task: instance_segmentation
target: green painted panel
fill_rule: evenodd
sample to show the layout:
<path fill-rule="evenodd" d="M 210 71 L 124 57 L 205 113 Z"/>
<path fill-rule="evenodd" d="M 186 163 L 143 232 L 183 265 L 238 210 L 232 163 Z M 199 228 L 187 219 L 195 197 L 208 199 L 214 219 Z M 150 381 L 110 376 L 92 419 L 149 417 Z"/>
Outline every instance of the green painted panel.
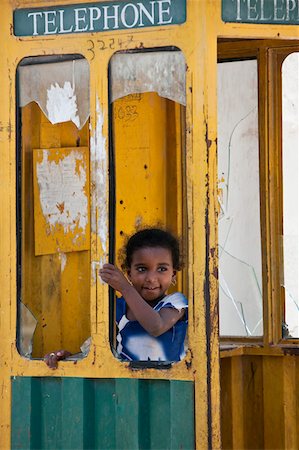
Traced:
<path fill-rule="evenodd" d="M 108 379 L 13 377 L 12 382 L 12 449 L 53 449 L 58 450 L 62 449 L 137 450 L 174 450 L 179 449 L 190 450 L 194 448 L 194 382 L 162 380 Z"/>
<path fill-rule="evenodd" d="M 139 385 L 138 380 L 130 379 L 115 379 L 116 393 L 116 435 L 116 448 L 119 450 L 124 450 L 128 449 L 133 450 L 138 450 L 139 446 L 138 420 L 139 418 L 139 402 L 138 387 Z"/>
<path fill-rule="evenodd" d="M 226 22 L 239 23 L 271 24 L 294 25 L 299 24 L 299 4 L 298 0 L 246 0 L 222 0 L 222 20 Z"/>
<path fill-rule="evenodd" d="M 141 0 L 137 2 L 112 1 L 106 2 L 86 3 L 70 5 L 20 9 L 15 9 L 13 19 L 15 36 L 34 36 L 61 35 L 72 33 L 101 32 L 112 31 L 123 29 L 130 30 L 134 28 L 140 28 L 181 24 L 186 21 L 186 0 Z"/>
<path fill-rule="evenodd" d="M 148 404 L 149 412 L 148 410 L 150 425 L 150 448 L 157 450 L 162 450 L 170 448 L 170 426 L 172 418 L 170 391 L 170 385 L 168 389 L 164 389 L 164 380 L 155 380 L 155 383 L 149 383 L 149 385 L 143 387 L 148 389 Z M 168 430 L 168 433 L 163 433 L 164 427 Z M 180 448 L 179 446 L 174 448 Z"/>
<path fill-rule="evenodd" d="M 41 442 L 41 448 L 49 450 L 48 449 L 62 448 L 62 441 L 61 437 L 62 431 L 61 420 L 58 419 L 56 412 L 57 410 L 61 411 L 61 394 L 62 384 L 60 380 L 55 378 L 52 378 L 47 380 L 43 379 L 40 380 L 40 390 L 39 394 L 40 396 L 39 401 L 37 404 L 41 406 L 40 409 L 41 425 L 40 430 L 42 431 L 40 436 Z M 35 395 L 34 390 L 32 394 L 33 398 Z M 31 425 L 31 433 L 34 431 Z"/>
<path fill-rule="evenodd" d="M 84 407 L 84 390 L 85 380 L 81 378 L 63 378 L 61 381 L 61 421 L 62 425 L 61 446 L 62 448 L 71 450 L 79 447 L 84 448 L 84 435 L 81 430 L 84 430 L 84 412 L 82 415 L 82 410 Z M 68 401 L 64 401 L 64 399 L 68 399 Z"/>
<path fill-rule="evenodd" d="M 94 425 L 94 447 L 91 448 L 112 450 L 116 448 L 116 424 L 115 419 L 116 397 L 115 380 L 104 379 L 102 380 L 93 380 L 92 382 L 94 394 L 94 416 L 95 420 Z"/>

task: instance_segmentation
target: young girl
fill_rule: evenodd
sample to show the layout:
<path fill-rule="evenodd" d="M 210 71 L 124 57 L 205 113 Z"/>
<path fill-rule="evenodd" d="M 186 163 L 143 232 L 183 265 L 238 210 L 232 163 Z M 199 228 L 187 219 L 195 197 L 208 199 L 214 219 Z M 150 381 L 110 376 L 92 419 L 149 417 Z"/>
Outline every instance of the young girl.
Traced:
<path fill-rule="evenodd" d="M 117 353 L 123 360 L 144 361 L 180 361 L 185 355 L 184 344 L 187 327 L 187 309 L 188 305 L 186 297 L 178 292 L 167 296 L 167 291 L 171 285 L 176 283 L 176 273 L 180 268 L 180 253 L 178 240 L 169 232 L 158 228 L 150 228 L 139 231 L 130 237 L 125 247 L 125 260 L 123 266 L 127 274 L 127 278 L 118 268 L 111 264 L 105 264 L 99 272 L 100 278 L 123 296 L 116 300 L 116 320 L 118 328 L 117 341 Z M 56 368 L 58 360 L 63 359 L 71 354 L 63 350 L 46 355 L 45 360 L 49 367 Z"/>

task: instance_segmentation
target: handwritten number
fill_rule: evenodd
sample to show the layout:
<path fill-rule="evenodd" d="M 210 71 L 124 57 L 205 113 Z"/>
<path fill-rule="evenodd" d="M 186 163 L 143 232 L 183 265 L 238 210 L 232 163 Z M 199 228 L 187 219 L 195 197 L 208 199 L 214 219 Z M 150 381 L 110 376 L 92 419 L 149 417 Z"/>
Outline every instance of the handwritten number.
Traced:
<path fill-rule="evenodd" d="M 90 47 L 87 48 L 88 51 L 91 52 L 92 57 L 91 58 L 91 62 L 95 57 L 94 46 L 94 42 L 91 40 L 86 41 L 89 43 L 90 43 Z"/>
<path fill-rule="evenodd" d="M 106 44 L 104 40 L 99 40 L 97 41 L 99 45 L 99 50 L 105 50 L 107 48 Z"/>
<path fill-rule="evenodd" d="M 121 107 L 119 108 L 117 112 L 117 116 L 119 120 L 123 120 L 126 122 L 132 122 L 136 120 L 138 116 L 137 108 L 135 105 L 129 106 L 131 105 L 127 105 L 125 108 Z"/>
<path fill-rule="evenodd" d="M 133 42 L 133 35 L 129 35 L 128 37 L 127 35 L 127 40 L 123 41 L 120 37 L 116 42 L 115 38 L 111 38 L 106 41 L 104 40 L 97 40 L 98 48 L 100 50 L 105 50 L 108 48 L 112 49 L 110 50 L 115 50 L 116 48 L 123 49 L 127 49 Z M 88 47 L 88 51 L 91 52 L 92 56 L 91 60 L 93 60 L 95 56 L 95 50 L 94 52 L 95 46 L 94 41 L 88 39 L 88 43 L 90 43 L 90 47 Z"/>

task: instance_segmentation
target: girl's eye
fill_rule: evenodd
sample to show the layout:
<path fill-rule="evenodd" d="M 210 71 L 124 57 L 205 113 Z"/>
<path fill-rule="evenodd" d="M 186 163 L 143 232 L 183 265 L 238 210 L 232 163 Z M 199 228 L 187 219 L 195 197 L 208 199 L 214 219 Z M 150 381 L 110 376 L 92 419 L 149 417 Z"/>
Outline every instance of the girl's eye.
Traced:
<path fill-rule="evenodd" d="M 137 272 L 141 272 L 140 273 L 145 271 L 146 270 L 145 267 L 138 267 L 137 270 Z"/>
<path fill-rule="evenodd" d="M 159 273 L 160 272 L 163 272 L 167 271 L 167 268 L 165 267 L 162 267 L 158 268 Z"/>

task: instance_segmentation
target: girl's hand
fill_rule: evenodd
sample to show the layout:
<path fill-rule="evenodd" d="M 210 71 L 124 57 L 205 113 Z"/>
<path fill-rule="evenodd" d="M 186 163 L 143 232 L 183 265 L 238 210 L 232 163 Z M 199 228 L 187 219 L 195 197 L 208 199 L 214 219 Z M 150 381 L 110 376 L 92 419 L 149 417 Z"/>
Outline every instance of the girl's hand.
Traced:
<path fill-rule="evenodd" d="M 102 280 L 107 283 L 114 289 L 118 291 L 123 294 L 123 291 L 129 286 L 131 286 L 129 282 L 122 272 L 116 267 L 114 265 L 110 264 L 106 264 L 99 270 L 99 274 Z"/>
<path fill-rule="evenodd" d="M 58 361 L 63 360 L 72 355 L 71 354 L 69 351 L 65 350 L 60 350 L 58 351 L 52 352 L 45 355 L 44 360 L 48 367 L 53 370 L 57 369 L 58 363 Z"/>

